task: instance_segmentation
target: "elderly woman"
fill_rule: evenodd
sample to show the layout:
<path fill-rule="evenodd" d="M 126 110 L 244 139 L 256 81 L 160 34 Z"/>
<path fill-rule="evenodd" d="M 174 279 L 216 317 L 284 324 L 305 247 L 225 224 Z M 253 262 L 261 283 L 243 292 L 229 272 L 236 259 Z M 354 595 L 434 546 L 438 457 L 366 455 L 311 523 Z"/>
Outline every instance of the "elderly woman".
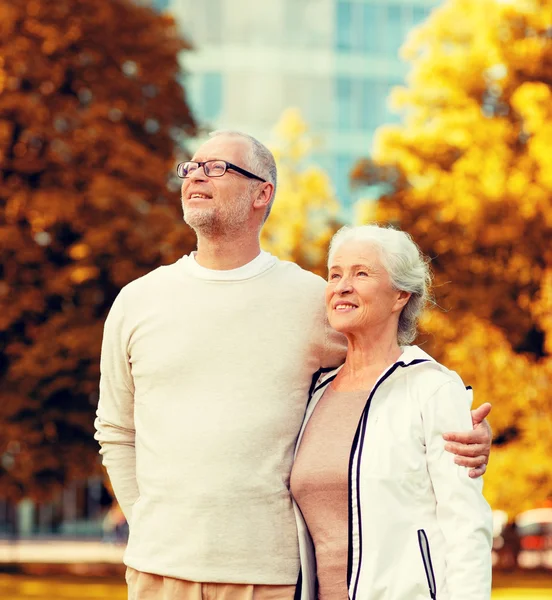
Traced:
<path fill-rule="evenodd" d="M 482 479 L 471 479 L 467 469 L 454 463 L 454 457 L 444 450 L 443 432 L 471 428 L 470 407 L 473 393 L 454 372 L 440 364 L 418 347 L 408 345 L 415 337 L 417 319 L 426 301 L 430 280 L 429 267 L 415 244 L 405 232 L 373 226 L 341 229 L 333 238 L 329 252 L 326 303 L 330 325 L 348 338 L 348 352 L 345 363 L 338 369 L 321 374 L 312 389 L 305 421 L 298 440 L 291 482 L 299 529 L 301 559 L 300 598 L 311 600 L 489 600 L 491 583 L 491 510 L 482 496 Z"/>

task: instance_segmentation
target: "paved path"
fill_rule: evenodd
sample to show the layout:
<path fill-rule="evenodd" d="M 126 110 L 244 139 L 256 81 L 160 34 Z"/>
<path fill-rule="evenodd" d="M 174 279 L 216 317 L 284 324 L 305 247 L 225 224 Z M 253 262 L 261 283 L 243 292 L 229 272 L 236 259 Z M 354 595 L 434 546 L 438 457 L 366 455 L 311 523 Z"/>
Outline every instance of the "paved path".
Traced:
<path fill-rule="evenodd" d="M 40 540 L 21 540 L 13 542 L 6 540 L 0 540 L 0 563 L 63 563 L 67 564 L 74 563 L 104 563 L 121 564 L 125 545 L 108 543 L 95 540 L 76 540 L 42 539 Z"/>

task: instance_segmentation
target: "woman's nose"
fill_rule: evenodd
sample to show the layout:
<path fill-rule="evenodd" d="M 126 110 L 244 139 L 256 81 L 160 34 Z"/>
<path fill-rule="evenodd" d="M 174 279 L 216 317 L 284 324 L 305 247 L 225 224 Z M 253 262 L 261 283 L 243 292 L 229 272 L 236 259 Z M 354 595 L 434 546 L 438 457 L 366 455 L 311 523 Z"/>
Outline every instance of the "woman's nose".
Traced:
<path fill-rule="evenodd" d="M 352 285 L 349 279 L 345 277 L 344 277 L 339 280 L 339 281 L 336 287 L 336 292 L 342 294 L 348 293 L 353 290 L 352 289 Z"/>

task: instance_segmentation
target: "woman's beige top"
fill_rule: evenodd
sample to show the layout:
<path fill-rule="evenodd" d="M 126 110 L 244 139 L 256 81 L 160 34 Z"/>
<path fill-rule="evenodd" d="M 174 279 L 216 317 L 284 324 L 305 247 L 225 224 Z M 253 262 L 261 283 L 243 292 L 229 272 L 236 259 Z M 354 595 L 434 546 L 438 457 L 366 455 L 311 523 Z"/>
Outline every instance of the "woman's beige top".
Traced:
<path fill-rule="evenodd" d="M 302 513 L 315 545 L 319 591 L 318 600 L 348 600 L 347 584 L 348 534 L 348 479 L 349 459 L 354 435 L 363 409 L 370 391 L 338 392 L 329 387 L 316 407 L 304 433 L 292 471 L 290 484 L 292 493 Z"/>

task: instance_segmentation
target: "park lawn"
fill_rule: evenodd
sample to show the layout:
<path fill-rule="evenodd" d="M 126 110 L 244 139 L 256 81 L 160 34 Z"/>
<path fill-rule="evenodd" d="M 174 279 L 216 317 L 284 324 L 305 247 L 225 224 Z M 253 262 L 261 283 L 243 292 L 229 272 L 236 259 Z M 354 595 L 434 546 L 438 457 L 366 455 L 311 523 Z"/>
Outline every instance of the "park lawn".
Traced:
<path fill-rule="evenodd" d="M 125 582 L 109 582 L 97 580 L 70 578 L 62 579 L 56 579 L 44 577 L 37 577 L 15 576 L 0 574 L 0 600 L 21 600 L 25 599 L 34 600 L 127 600 Z"/>
<path fill-rule="evenodd" d="M 124 582 L 115 581 L 111 582 L 84 578 L 82 579 L 72 578 L 56 579 L 45 577 L 16 576 L 4 574 L 0 574 L 0 600 L 127 600 L 126 587 Z M 551 589 L 540 588 L 540 589 L 517 587 L 504 587 L 493 590 L 492 600 L 548 600 L 552 598 Z"/>
<path fill-rule="evenodd" d="M 550 600 L 551 594 L 549 589 L 541 589 L 515 588 L 503 589 L 494 590 L 492 594 L 492 600 Z"/>

